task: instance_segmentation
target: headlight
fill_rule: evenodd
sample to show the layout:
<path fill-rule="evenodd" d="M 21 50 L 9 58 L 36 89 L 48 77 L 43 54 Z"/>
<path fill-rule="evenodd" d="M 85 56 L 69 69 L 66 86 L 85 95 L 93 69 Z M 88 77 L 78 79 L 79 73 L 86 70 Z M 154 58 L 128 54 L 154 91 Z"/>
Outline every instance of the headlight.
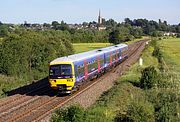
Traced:
<path fill-rule="evenodd" d="M 67 82 L 73 82 L 73 79 L 67 79 Z"/>
<path fill-rule="evenodd" d="M 55 83 L 56 81 L 57 80 L 52 80 L 49 82 Z"/>

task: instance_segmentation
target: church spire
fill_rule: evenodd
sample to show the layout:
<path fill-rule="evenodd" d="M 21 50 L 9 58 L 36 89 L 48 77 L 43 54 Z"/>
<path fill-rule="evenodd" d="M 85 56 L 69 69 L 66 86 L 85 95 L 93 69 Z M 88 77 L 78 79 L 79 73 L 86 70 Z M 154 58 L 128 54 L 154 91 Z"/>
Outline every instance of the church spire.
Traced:
<path fill-rule="evenodd" d="M 101 12 L 99 8 L 99 17 L 101 17 Z"/>
<path fill-rule="evenodd" d="M 102 24 L 102 20 L 100 8 L 99 10 L 98 23 L 99 25 Z"/>

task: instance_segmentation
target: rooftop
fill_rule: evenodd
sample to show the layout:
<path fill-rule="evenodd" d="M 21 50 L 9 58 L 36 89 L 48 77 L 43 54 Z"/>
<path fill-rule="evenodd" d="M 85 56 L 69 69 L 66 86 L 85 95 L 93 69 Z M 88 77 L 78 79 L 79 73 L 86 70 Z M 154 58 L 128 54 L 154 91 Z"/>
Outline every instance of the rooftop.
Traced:
<path fill-rule="evenodd" d="M 118 45 L 106 47 L 104 48 L 97 49 L 90 51 L 77 54 L 74 54 L 69 56 L 61 57 L 56 59 L 49 63 L 51 64 L 55 64 L 61 62 L 66 62 L 79 61 L 85 58 L 92 58 L 90 57 L 97 55 L 95 56 L 100 55 L 109 51 L 111 51 L 122 48 L 128 46 L 125 44 L 118 44 Z"/>

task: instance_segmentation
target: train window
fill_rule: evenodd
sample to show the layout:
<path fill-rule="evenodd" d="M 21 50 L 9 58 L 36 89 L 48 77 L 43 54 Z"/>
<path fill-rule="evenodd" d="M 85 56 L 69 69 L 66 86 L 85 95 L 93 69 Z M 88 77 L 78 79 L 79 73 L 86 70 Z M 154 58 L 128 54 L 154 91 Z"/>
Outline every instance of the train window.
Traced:
<path fill-rule="evenodd" d="M 50 68 L 49 73 L 50 77 L 55 78 L 56 77 L 60 77 L 64 78 L 67 77 L 71 77 L 72 75 L 72 68 L 70 64 L 61 64 L 59 65 L 54 65 L 50 66 Z"/>
<path fill-rule="evenodd" d="M 98 62 L 94 60 L 93 61 L 92 60 L 88 66 L 88 73 L 89 73 L 97 69 L 98 65 Z"/>
<path fill-rule="evenodd" d="M 81 77 L 84 75 L 84 65 L 78 66 L 78 67 L 77 71 L 78 69 L 78 74 L 77 75 Z"/>
<path fill-rule="evenodd" d="M 100 61 L 101 66 L 105 65 L 104 64 L 104 58 L 101 58 Z"/>

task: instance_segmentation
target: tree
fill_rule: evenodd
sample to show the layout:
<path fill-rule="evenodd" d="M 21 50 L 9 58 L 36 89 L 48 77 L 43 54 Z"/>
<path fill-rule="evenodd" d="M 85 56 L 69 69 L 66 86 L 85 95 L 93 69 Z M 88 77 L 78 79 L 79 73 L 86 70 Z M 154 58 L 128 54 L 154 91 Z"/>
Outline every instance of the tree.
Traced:
<path fill-rule="evenodd" d="M 83 27 L 85 27 L 89 25 L 88 22 L 84 22 L 82 23 Z"/>
<path fill-rule="evenodd" d="M 133 24 L 132 20 L 128 19 L 130 18 L 125 18 L 124 20 L 126 25 L 127 24 L 132 25 Z"/>
<path fill-rule="evenodd" d="M 134 27 L 135 26 L 146 27 L 148 24 L 148 20 L 144 19 L 135 19 L 133 22 Z"/>
<path fill-rule="evenodd" d="M 117 22 L 115 20 L 111 19 L 110 19 L 106 21 L 105 24 L 106 27 L 115 28 L 117 24 Z"/>
<path fill-rule="evenodd" d="M 43 26 L 44 27 L 50 28 L 52 26 L 50 24 L 46 23 L 44 23 Z"/>
<path fill-rule="evenodd" d="M 0 73 L 6 74 L 7 75 L 21 77 L 29 80 L 42 78 L 43 77 L 47 75 L 48 69 L 48 65 L 47 67 L 48 62 L 58 57 L 61 57 L 67 55 L 73 54 L 73 48 L 69 40 L 64 36 L 62 39 L 62 34 L 58 31 L 47 31 L 39 32 L 27 30 L 19 35 L 17 34 L 12 34 L 7 37 L 2 43 L 1 45 L 0 52 L 2 59 L 0 63 Z"/>
<path fill-rule="evenodd" d="M 57 30 L 60 24 L 56 21 L 53 21 L 52 24 L 53 29 Z"/>
<path fill-rule="evenodd" d="M 116 44 L 120 43 L 120 39 L 119 38 L 123 39 L 122 38 L 122 36 L 121 38 L 119 34 L 121 33 L 117 30 L 115 30 L 109 33 L 109 42 L 115 44 Z"/>
<path fill-rule="evenodd" d="M 66 30 L 69 31 L 70 30 L 68 25 L 63 21 L 61 21 L 60 26 L 59 25 L 58 29 L 64 31 Z"/>
<path fill-rule="evenodd" d="M 176 27 L 176 33 L 180 33 L 180 25 L 179 25 L 177 26 Z"/>
<path fill-rule="evenodd" d="M 136 38 L 141 38 L 142 34 L 143 36 L 143 32 L 142 28 L 133 28 L 130 30 L 130 34 L 134 36 Z"/>
<path fill-rule="evenodd" d="M 142 75 L 140 80 L 140 84 L 141 88 L 145 89 L 149 89 L 153 87 L 158 81 L 159 79 L 158 78 L 158 74 L 155 68 L 156 67 L 151 66 L 146 68 L 142 71 Z"/>
<path fill-rule="evenodd" d="M 9 29 L 8 25 L 6 25 L 2 24 L 1 26 L 0 24 L 0 37 L 5 37 L 9 34 L 9 30 L 7 29 Z"/>
<path fill-rule="evenodd" d="M 0 26 L 3 25 L 3 24 L 0 20 Z"/>
<path fill-rule="evenodd" d="M 180 38 L 180 33 L 178 33 L 177 36 L 177 38 Z"/>

